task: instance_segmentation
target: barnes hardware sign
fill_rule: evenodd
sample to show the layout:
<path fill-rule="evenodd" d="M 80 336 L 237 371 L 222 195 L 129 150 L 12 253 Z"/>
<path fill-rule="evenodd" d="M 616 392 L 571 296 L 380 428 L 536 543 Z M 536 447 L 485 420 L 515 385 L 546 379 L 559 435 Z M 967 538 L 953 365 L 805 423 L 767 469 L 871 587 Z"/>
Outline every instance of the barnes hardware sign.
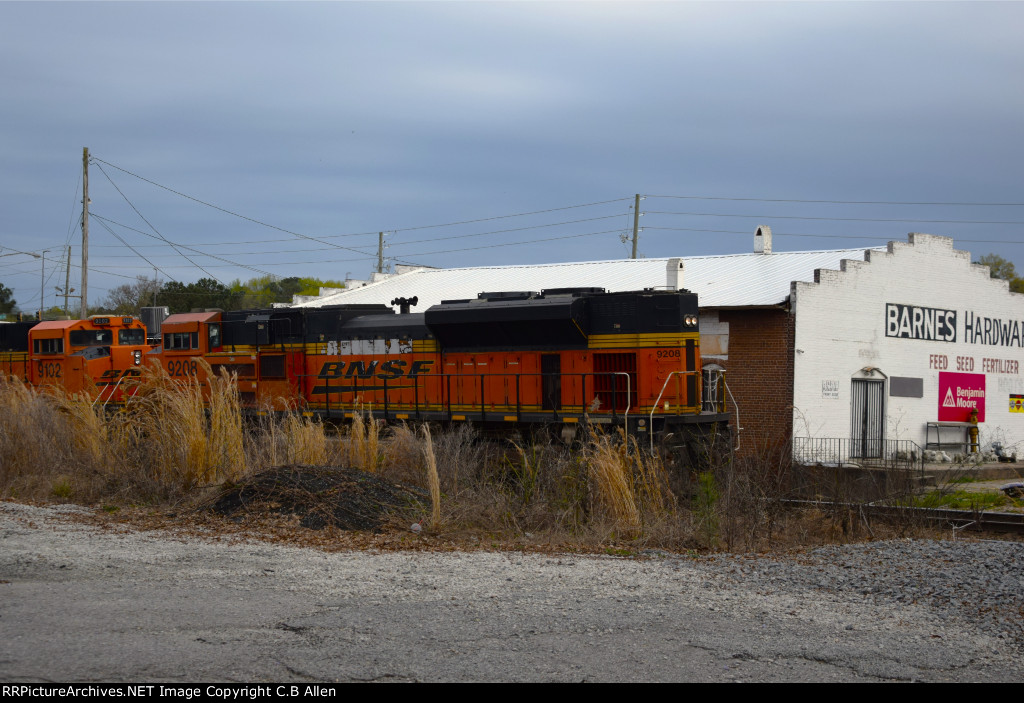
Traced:
<path fill-rule="evenodd" d="M 958 333 L 960 341 L 970 344 L 1024 348 L 1024 320 L 982 316 L 968 310 L 960 315 L 954 310 L 890 303 L 886 303 L 885 314 L 886 337 L 948 342 L 958 342 Z"/>
<path fill-rule="evenodd" d="M 952 310 L 888 303 L 886 303 L 886 336 L 934 341 L 956 342 L 956 312 Z"/>

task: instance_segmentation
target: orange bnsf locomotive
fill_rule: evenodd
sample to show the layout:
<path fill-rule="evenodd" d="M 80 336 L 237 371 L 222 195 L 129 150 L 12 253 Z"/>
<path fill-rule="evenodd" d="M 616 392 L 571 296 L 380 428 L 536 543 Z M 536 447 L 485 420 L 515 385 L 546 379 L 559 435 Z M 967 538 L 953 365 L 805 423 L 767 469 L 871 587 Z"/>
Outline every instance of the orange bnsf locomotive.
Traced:
<path fill-rule="evenodd" d="M 521 427 L 556 423 L 569 426 L 583 421 L 620 426 L 640 436 L 668 435 L 684 437 L 726 427 L 724 399 L 710 399 L 711 411 L 702 411 L 697 295 L 688 292 L 651 290 L 609 293 L 597 287 L 526 292 L 481 293 L 476 299 L 443 301 L 421 313 L 408 313 L 410 301 L 398 300 L 402 314 L 385 305 L 347 305 L 317 308 L 283 308 L 170 315 L 162 324 L 161 343 L 142 354 L 142 364 L 158 364 L 172 377 L 206 384 L 204 359 L 213 373 L 233 376 L 244 407 L 256 414 L 293 410 L 326 419 L 346 419 L 360 412 L 387 421 L 472 422 L 491 427 Z M 118 402 L 132 391 L 126 382 L 112 388 L 126 369 L 138 371 L 132 346 L 125 366 L 116 364 L 112 346 L 110 368 L 82 370 L 95 375 L 78 386 L 96 382 L 106 401 Z M 26 364 L 35 365 L 39 356 L 30 349 Z"/>
<path fill-rule="evenodd" d="M 85 393 L 104 403 L 120 403 L 134 391 L 135 383 L 131 380 L 140 376 L 143 357 L 152 347 L 146 343 L 146 327 L 135 317 L 107 316 L 94 316 L 86 320 L 8 323 L 0 326 L 0 373 L 15 377 L 35 387 L 60 387 L 71 393 Z"/>

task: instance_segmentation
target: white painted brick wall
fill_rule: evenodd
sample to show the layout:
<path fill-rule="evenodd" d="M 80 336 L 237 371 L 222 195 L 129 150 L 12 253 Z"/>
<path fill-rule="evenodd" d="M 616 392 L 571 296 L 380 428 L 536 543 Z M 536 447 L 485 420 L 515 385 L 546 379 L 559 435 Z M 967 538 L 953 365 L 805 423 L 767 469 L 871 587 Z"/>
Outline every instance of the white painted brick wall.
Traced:
<path fill-rule="evenodd" d="M 699 326 L 701 337 L 701 359 L 712 363 L 716 360 L 728 360 L 729 324 L 720 320 L 717 311 L 705 311 L 700 312 Z"/>
<path fill-rule="evenodd" d="M 887 252 L 866 252 L 867 261 L 845 261 L 841 271 L 820 271 L 820 283 L 794 283 L 793 306 L 795 321 L 794 398 L 794 437 L 850 437 L 851 428 L 851 380 L 866 377 L 864 367 L 876 367 L 871 376 L 923 378 L 923 398 L 891 397 L 886 383 L 886 439 L 909 439 L 925 446 L 925 422 L 938 420 L 939 370 L 931 355 L 943 355 L 950 365 L 945 371 L 958 372 L 958 359 L 974 361 L 973 374 L 985 374 L 986 420 L 979 426 L 982 447 L 996 439 L 1024 454 L 1024 413 L 1009 412 L 1010 393 L 1024 394 L 1024 347 L 974 343 L 964 338 L 965 313 L 1017 322 L 1024 336 L 1024 295 L 1010 293 L 1007 282 L 989 278 L 989 268 L 972 264 L 970 252 L 954 250 L 951 238 L 911 233 L 907 243 L 891 242 Z M 957 314 L 956 342 L 886 337 L 886 303 L 954 310 Z M 1019 373 L 986 372 L 982 365 L 985 358 L 1016 361 Z"/>

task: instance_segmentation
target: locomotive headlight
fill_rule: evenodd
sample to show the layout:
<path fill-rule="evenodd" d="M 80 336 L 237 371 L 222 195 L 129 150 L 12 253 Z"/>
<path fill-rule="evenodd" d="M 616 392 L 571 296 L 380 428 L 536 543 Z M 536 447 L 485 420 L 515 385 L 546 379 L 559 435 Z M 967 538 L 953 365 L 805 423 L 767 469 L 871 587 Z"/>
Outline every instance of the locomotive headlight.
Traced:
<path fill-rule="evenodd" d="M 134 360 L 134 364 L 137 366 L 141 364 L 141 351 L 136 349 L 133 353 Z"/>
<path fill-rule="evenodd" d="M 693 327 L 697 326 L 698 319 L 696 315 L 686 315 L 684 318 L 684 322 L 686 326 Z"/>

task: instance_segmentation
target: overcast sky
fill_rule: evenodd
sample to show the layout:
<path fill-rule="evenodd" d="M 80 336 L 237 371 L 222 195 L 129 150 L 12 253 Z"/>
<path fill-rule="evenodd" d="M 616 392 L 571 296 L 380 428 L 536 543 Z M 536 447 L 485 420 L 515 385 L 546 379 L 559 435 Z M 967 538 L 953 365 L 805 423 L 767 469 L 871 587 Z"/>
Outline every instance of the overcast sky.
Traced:
<path fill-rule="evenodd" d="M 648 258 L 749 252 L 757 224 L 772 226 L 776 251 L 878 246 L 914 231 L 952 236 L 976 257 L 994 251 L 1024 267 L 1024 142 L 1020 136 L 1024 103 L 1024 3 L 500 3 L 0 2 L 0 278 L 27 311 L 39 304 L 41 261 L 19 252 L 46 253 L 46 305 L 56 304 L 54 285 L 64 286 L 63 250 L 72 245 L 72 287 L 80 279 L 82 148 L 90 149 L 90 303 L 139 274 L 189 282 L 208 275 L 225 282 L 261 275 L 365 278 L 376 267 L 378 231 L 387 231 L 386 262 L 454 266 L 628 258 L 634 194 L 643 194 L 639 251 Z"/>

